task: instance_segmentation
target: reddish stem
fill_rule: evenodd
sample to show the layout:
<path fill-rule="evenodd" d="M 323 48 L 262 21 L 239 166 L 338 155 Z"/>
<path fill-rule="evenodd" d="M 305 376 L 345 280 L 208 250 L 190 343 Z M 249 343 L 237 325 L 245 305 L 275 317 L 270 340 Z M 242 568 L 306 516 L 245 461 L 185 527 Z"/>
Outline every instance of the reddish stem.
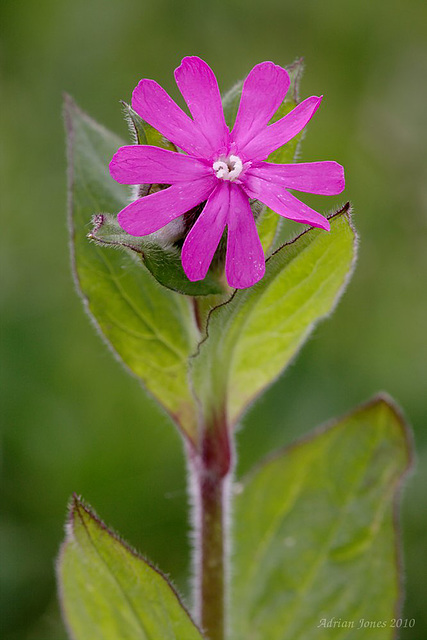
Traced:
<path fill-rule="evenodd" d="M 228 520 L 227 515 L 229 500 L 229 489 L 233 458 L 229 430 L 223 413 L 215 418 L 202 432 L 199 451 L 190 453 L 190 473 L 194 503 L 194 528 L 195 532 L 194 561 L 195 584 L 194 585 L 196 616 L 209 640 L 224 640 L 226 625 L 226 607 L 228 544 Z"/>

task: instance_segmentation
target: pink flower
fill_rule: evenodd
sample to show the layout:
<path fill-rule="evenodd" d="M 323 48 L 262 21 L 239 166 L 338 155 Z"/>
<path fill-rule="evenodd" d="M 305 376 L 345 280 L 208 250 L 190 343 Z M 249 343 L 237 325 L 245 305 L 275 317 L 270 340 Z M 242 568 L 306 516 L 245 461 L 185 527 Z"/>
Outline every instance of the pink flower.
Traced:
<path fill-rule="evenodd" d="M 205 277 L 224 231 L 227 226 L 226 274 L 229 285 L 236 288 L 245 288 L 253 285 L 264 276 L 265 260 L 249 200 L 255 198 L 282 216 L 303 223 L 329 230 L 329 223 L 327 219 L 289 193 L 289 189 L 317 194 L 336 195 L 344 189 L 344 175 L 342 166 L 332 161 L 292 164 L 275 164 L 264 161 L 272 152 L 290 140 L 304 128 L 320 105 L 321 97 L 312 96 L 300 103 L 286 116 L 272 124 L 268 123 L 283 101 L 291 82 L 286 70 L 270 62 L 263 62 L 254 67 L 245 80 L 235 123 L 231 133 L 225 122 L 219 89 L 214 73 L 204 61 L 197 57 L 185 57 L 175 72 L 176 81 L 191 113 L 191 119 L 154 80 L 142 79 L 133 92 L 132 108 L 147 122 L 185 153 L 179 153 L 148 145 L 121 146 L 110 163 L 111 176 L 121 184 L 160 183 L 172 186 L 136 200 L 124 208 L 118 215 L 119 225 L 132 236 L 145 236 L 158 230 L 205 200 L 206 205 L 185 239 L 182 249 L 182 264 L 188 278 L 193 282 Z"/>

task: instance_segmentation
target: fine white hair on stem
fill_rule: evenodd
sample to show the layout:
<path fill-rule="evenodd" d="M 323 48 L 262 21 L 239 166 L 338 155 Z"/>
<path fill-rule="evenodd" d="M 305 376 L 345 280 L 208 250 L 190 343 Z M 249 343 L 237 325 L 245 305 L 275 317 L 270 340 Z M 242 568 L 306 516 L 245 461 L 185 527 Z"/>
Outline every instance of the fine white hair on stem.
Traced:
<path fill-rule="evenodd" d="M 186 448 L 188 500 L 189 504 L 190 524 L 189 537 L 191 552 L 191 562 L 190 583 L 192 599 L 191 608 L 194 617 L 197 623 L 201 623 L 200 615 L 202 608 L 200 581 L 202 569 L 202 527 L 203 511 L 201 491 L 200 474 L 204 472 L 201 467 L 201 460 L 187 442 Z M 228 628 L 227 607 L 231 578 L 230 562 L 232 549 L 231 536 L 231 517 L 233 489 L 234 466 L 221 480 L 222 494 L 221 512 L 222 516 L 223 547 L 224 590 L 225 612 L 225 627 Z M 232 458 L 235 462 L 234 442 L 231 442 L 232 452 Z"/>

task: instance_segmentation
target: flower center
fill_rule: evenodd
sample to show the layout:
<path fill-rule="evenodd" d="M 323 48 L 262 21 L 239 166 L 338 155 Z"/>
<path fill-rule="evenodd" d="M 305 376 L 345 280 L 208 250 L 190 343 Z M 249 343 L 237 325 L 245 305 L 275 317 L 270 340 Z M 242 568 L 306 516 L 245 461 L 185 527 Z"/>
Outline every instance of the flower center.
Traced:
<path fill-rule="evenodd" d="M 230 181 L 234 181 L 239 177 L 243 170 L 243 165 L 242 161 L 237 155 L 231 155 L 228 157 L 221 156 L 217 161 L 213 163 L 213 169 L 217 178 Z"/>

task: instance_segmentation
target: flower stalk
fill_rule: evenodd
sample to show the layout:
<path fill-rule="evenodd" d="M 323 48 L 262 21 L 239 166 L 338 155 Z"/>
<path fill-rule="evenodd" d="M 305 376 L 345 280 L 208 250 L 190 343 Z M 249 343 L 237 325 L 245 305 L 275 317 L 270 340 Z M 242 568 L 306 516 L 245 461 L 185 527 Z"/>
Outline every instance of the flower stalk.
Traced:
<path fill-rule="evenodd" d="M 193 499 L 193 515 L 194 545 L 193 550 L 194 592 L 193 596 L 196 618 L 209 640 L 224 640 L 227 626 L 227 613 L 226 609 L 229 541 L 228 516 L 230 497 L 230 487 L 233 468 L 233 448 L 224 410 L 207 426 L 203 426 L 198 449 L 191 449 L 189 457 L 190 480 L 190 489 Z"/>

